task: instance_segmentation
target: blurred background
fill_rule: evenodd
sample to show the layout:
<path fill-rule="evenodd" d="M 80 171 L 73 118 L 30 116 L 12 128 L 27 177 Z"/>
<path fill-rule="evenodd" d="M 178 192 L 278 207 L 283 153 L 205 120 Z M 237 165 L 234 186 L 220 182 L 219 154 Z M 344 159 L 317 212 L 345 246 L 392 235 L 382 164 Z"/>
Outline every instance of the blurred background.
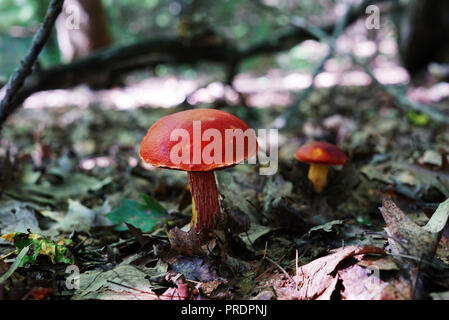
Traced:
<path fill-rule="evenodd" d="M 88 70 L 92 65 L 80 65 L 71 72 L 86 74 L 70 81 L 62 76 L 46 87 L 53 89 L 71 89 L 65 92 L 51 92 L 51 98 L 45 94 L 33 96 L 25 102 L 25 107 L 47 107 L 68 104 L 85 105 L 95 101 L 122 109 L 144 106 L 171 107 L 186 102 L 193 105 L 225 99 L 227 103 L 239 104 L 243 93 L 247 106 L 264 107 L 288 105 L 292 103 L 297 92 L 309 86 L 316 66 L 328 53 L 329 45 L 309 33 L 313 26 L 322 27 L 330 36 L 333 27 L 345 14 L 346 1 L 234 0 L 223 0 L 212 2 L 197 0 L 156 0 L 140 1 L 108 0 L 82 1 L 66 0 L 64 12 L 56 23 L 56 29 L 39 60 L 39 68 L 49 68 L 58 64 L 78 61 L 95 52 L 109 48 L 122 49 L 135 44 L 134 53 L 126 57 L 126 52 L 114 52 L 121 63 L 108 66 L 100 78 L 97 70 Z M 315 79 L 317 87 L 348 86 L 367 86 L 372 80 L 359 67 L 355 66 L 347 54 L 351 54 L 369 64 L 380 82 L 386 84 L 410 84 L 413 76 L 420 80 L 442 80 L 447 76 L 447 38 L 449 4 L 441 0 L 430 3 L 418 0 L 392 1 L 367 1 L 350 19 L 350 25 L 338 38 L 335 48 L 336 54 L 329 58 Z M 45 14 L 49 1 L 26 0 L 4 0 L 0 5 L 0 84 L 5 82 L 29 48 L 33 36 Z M 368 29 L 366 25 L 372 21 L 371 11 L 365 11 L 369 4 L 377 4 L 379 24 L 376 28 Z M 351 2 L 355 8 L 364 2 L 356 0 Z M 92 93 L 91 88 L 112 90 Z M 41 92 L 46 86 L 35 90 Z"/>

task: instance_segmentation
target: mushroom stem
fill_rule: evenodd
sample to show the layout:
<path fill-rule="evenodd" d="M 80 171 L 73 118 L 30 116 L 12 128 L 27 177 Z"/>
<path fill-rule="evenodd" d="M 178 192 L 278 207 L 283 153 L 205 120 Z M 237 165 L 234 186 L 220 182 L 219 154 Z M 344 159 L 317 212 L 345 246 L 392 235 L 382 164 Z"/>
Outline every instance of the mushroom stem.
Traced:
<path fill-rule="evenodd" d="M 188 174 L 188 178 L 192 199 L 192 215 L 191 226 L 193 226 L 195 232 L 199 232 L 203 230 L 212 230 L 215 226 L 215 217 L 220 211 L 218 199 L 218 191 L 216 183 L 215 176 L 213 171 L 190 171 Z"/>
<path fill-rule="evenodd" d="M 314 191 L 317 193 L 321 193 L 323 189 L 326 184 L 328 169 L 328 165 L 320 164 L 310 164 L 309 170 L 308 173 L 308 178 L 312 183 L 314 187 Z"/>

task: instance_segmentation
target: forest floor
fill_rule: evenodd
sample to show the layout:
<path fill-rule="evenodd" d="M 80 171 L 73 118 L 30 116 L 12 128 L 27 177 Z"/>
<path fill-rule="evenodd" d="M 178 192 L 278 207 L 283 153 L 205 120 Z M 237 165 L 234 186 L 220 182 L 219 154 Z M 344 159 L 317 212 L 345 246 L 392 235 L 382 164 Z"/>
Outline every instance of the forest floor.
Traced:
<path fill-rule="evenodd" d="M 277 175 L 261 176 L 257 165 L 242 164 L 216 173 L 221 199 L 222 219 L 212 239 L 203 247 L 190 243 L 186 232 L 192 214 L 186 172 L 148 167 L 139 160 L 139 144 L 150 125 L 159 118 L 183 108 L 145 108 L 118 110 L 102 106 L 23 109 L 12 117 L 2 133 L 0 160 L 4 169 L 0 181 L 0 230 L 4 237 L 0 243 L 0 277 L 11 267 L 16 271 L 0 285 L 0 299 L 321 299 L 372 299 L 449 298 L 449 232 L 444 231 L 435 254 L 431 253 L 427 261 L 421 256 L 395 254 L 390 245 L 380 207 L 391 208 L 391 200 L 418 226 L 424 226 L 440 203 L 449 197 L 449 129 L 422 116 L 398 109 L 390 97 L 375 87 L 338 87 L 316 89 L 301 106 L 296 118 L 290 120 L 290 126 L 279 131 L 279 159 Z M 298 147 L 309 140 L 325 140 L 340 145 L 351 159 L 345 167 L 330 167 L 327 187 L 321 195 L 314 194 L 307 178 L 307 166 L 292 157 Z M 222 109 L 243 118 L 252 128 L 268 128 L 284 108 L 253 108 L 256 118 L 247 119 L 247 108 L 223 105 Z M 436 106 L 447 111 L 448 101 L 443 99 Z M 17 253 L 23 259 L 19 265 L 14 265 Z M 397 241 L 422 241 L 405 237 Z"/>

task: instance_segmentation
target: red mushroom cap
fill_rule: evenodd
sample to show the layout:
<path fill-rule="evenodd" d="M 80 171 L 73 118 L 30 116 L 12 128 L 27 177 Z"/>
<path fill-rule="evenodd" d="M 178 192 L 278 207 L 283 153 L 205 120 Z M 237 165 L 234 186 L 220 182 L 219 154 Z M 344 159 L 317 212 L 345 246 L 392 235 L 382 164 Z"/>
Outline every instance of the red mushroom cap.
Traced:
<path fill-rule="evenodd" d="M 257 153 L 257 139 L 253 130 L 248 131 L 247 135 L 254 139 L 255 143 L 255 148 L 248 143 L 250 139 L 244 138 L 244 143 L 243 155 L 241 154 L 237 158 L 236 138 L 226 140 L 225 129 L 240 129 L 245 133 L 248 127 L 242 120 L 224 111 L 213 109 L 195 109 L 175 113 L 161 118 L 150 127 L 140 146 L 140 156 L 142 160 L 151 165 L 159 167 L 164 167 L 187 171 L 208 171 L 220 168 L 230 167 L 250 158 Z M 208 129 L 216 129 L 221 135 L 222 139 L 221 143 L 222 155 L 221 160 L 210 163 L 205 163 L 202 156 L 199 163 L 193 163 L 194 151 L 194 130 L 193 121 L 201 121 L 201 135 L 195 145 L 201 144 L 201 155 L 205 146 L 214 141 L 214 137 L 207 141 L 202 141 L 203 133 Z M 176 129 L 185 129 L 189 133 L 190 139 L 190 143 L 187 147 L 190 153 L 190 163 L 182 163 L 176 164 L 171 161 L 170 156 L 171 148 L 181 142 L 181 138 L 175 141 L 170 141 L 171 132 Z M 230 159 L 226 159 L 226 144 L 233 142 L 233 157 Z"/>
<path fill-rule="evenodd" d="M 307 163 L 313 163 L 329 165 L 342 165 L 346 163 L 348 159 L 345 153 L 341 149 L 334 145 L 326 142 L 318 142 L 314 141 L 306 144 L 302 146 L 297 150 L 295 154 L 295 158 L 300 161 Z"/>

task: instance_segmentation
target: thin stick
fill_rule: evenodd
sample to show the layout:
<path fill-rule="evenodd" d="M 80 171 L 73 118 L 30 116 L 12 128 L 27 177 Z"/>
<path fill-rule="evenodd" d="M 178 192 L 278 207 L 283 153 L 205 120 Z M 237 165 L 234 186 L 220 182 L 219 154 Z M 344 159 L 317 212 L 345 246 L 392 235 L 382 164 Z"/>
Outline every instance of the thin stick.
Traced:
<path fill-rule="evenodd" d="M 27 77 L 32 73 L 32 69 L 36 62 L 41 51 L 49 38 L 57 17 L 62 10 L 64 0 L 52 0 L 48 8 L 46 15 L 42 24 L 33 38 L 32 45 L 27 55 L 20 63 L 20 65 L 11 76 L 8 82 L 5 95 L 3 99 L 0 103 L 0 129 L 10 114 L 12 114 L 19 106 L 16 100 L 16 97 L 19 91 L 22 87 Z"/>
<path fill-rule="evenodd" d="M 262 259 L 266 259 L 265 258 L 267 255 L 268 241 L 266 241 L 265 244 L 264 254 Z"/>
<path fill-rule="evenodd" d="M 295 289 L 296 287 L 296 283 L 293 279 L 282 266 L 281 266 L 276 262 L 268 257 L 265 257 L 265 259 L 266 259 L 273 264 L 279 268 L 287 277 L 291 282 L 295 284 Z"/>

